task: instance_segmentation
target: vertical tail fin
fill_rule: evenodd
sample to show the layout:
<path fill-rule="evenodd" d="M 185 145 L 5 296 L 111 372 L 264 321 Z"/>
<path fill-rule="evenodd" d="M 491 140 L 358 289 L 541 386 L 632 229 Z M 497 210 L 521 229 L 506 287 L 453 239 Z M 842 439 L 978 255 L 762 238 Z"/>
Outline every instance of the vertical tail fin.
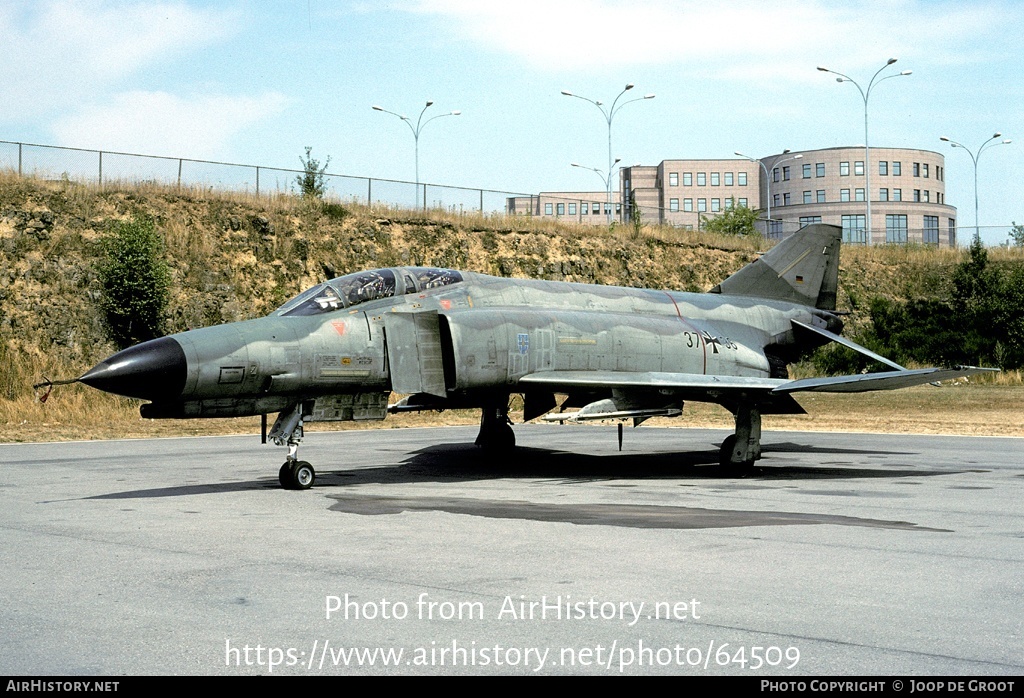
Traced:
<path fill-rule="evenodd" d="M 759 258 L 727 278 L 708 292 L 729 295 L 745 296 L 792 302 L 831 311 L 835 310 L 838 281 L 839 255 L 842 230 L 838 225 L 812 224 L 801 229 L 781 242 Z"/>

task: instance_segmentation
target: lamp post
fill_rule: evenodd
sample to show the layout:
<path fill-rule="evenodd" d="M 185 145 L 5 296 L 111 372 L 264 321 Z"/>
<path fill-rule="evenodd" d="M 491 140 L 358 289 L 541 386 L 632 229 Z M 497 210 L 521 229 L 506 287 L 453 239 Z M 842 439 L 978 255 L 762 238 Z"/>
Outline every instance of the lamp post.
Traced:
<path fill-rule="evenodd" d="M 769 229 L 771 221 L 771 182 L 772 180 L 769 168 L 760 160 L 736 151 L 734 154 L 756 163 L 764 170 L 766 179 L 766 220 L 765 237 L 769 237 Z M 773 161 L 771 169 L 772 171 L 781 163 L 787 161 L 800 159 L 804 156 L 801 153 L 788 158 L 783 157 L 792 151 L 785 149 L 782 154 Z"/>
<path fill-rule="evenodd" d="M 617 159 L 613 161 L 612 150 L 612 124 L 614 117 L 625 105 L 635 102 L 654 98 L 655 94 L 649 94 L 617 104 L 620 98 L 628 91 L 634 88 L 634 84 L 628 83 L 616 97 L 610 108 L 606 109 L 603 102 L 590 99 L 565 90 L 560 91 L 562 95 L 578 98 L 593 104 L 600 110 L 608 125 L 608 175 L 606 182 L 608 213 L 607 218 L 609 225 L 611 224 L 612 197 L 611 192 L 611 172 Z"/>
<path fill-rule="evenodd" d="M 974 197 L 975 219 L 975 228 L 974 241 L 980 243 L 980 239 L 978 195 L 978 160 L 983 151 L 998 145 L 1009 144 L 1013 141 L 1007 139 L 997 143 L 991 143 L 1002 136 L 1001 132 L 996 132 L 980 146 L 976 152 L 972 153 L 969 148 L 959 142 L 953 141 L 947 137 L 940 137 L 941 141 L 950 143 L 951 147 L 956 148 L 958 147 L 966 150 L 972 159 L 974 167 Z"/>
<path fill-rule="evenodd" d="M 597 174 L 605 185 L 606 190 L 610 192 L 611 170 L 608 172 L 607 177 L 602 170 L 575 163 L 569 163 L 573 167 L 589 170 Z M 612 163 L 612 167 L 620 162 L 622 158 L 615 158 Z M 610 220 L 611 212 L 611 205 L 610 202 L 605 205 L 609 207 L 607 212 Z"/>
<path fill-rule="evenodd" d="M 423 118 L 425 111 L 435 103 L 431 100 L 427 100 L 425 105 L 421 111 L 417 120 L 415 128 L 408 117 L 375 105 L 371 109 L 396 116 L 406 124 L 410 129 L 414 137 L 415 147 L 415 182 L 417 194 L 417 205 L 419 205 L 419 187 L 420 183 L 419 172 L 419 159 L 418 148 L 419 138 L 423 128 L 432 121 L 447 116 L 457 116 L 462 113 L 458 110 L 436 115 L 424 121 Z M 426 194 L 424 189 L 423 204 L 424 210 L 426 207 Z"/>
<path fill-rule="evenodd" d="M 895 74 L 888 75 L 876 81 L 880 73 L 888 67 L 897 62 L 898 58 L 890 58 L 873 76 L 866 90 L 861 88 L 860 84 L 848 76 L 821 66 L 816 67 L 818 71 L 831 73 L 837 76 L 836 81 L 840 83 L 849 82 L 856 86 L 862 97 L 864 104 L 865 160 L 866 220 L 865 224 L 866 234 L 866 244 L 872 245 L 871 195 L 870 180 L 870 165 L 868 131 L 868 102 L 872 89 L 876 84 L 888 79 L 912 74 L 912 71 L 908 70 Z"/>

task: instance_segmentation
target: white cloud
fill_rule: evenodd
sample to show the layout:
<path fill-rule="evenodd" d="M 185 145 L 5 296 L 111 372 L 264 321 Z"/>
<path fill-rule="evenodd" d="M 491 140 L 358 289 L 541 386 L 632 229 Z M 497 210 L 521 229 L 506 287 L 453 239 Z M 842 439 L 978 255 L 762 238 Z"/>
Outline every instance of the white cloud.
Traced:
<path fill-rule="evenodd" d="M 742 77 L 746 64 L 772 65 L 776 79 L 787 77 L 787 66 L 799 64 L 801 73 L 822 57 L 841 57 L 846 67 L 852 70 L 868 69 L 893 54 L 926 52 L 936 62 L 963 62 L 972 60 L 963 43 L 1005 23 L 1007 6 L 994 1 L 964 5 L 920 0 L 857 1 L 844 3 L 815 0 L 709 2 L 705 0 L 521 0 L 507 4 L 474 0 L 413 0 L 404 7 L 412 12 L 445 18 L 461 38 L 514 55 L 542 69 L 565 70 L 687 62 L 688 66 L 719 75 Z"/>
<path fill-rule="evenodd" d="M 162 92 L 134 91 L 115 95 L 109 103 L 91 105 L 74 114 L 59 118 L 52 127 L 58 144 L 76 147 L 112 150 L 134 153 L 206 159 L 220 157 L 231 138 L 258 121 L 279 114 L 285 107 L 288 99 L 279 93 L 269 92 L 257 97 L 221 95 L 202 95 L 186 98 Z"/>
<path fill-rule="evenodd" d="M 215 41 L 229 34 L 238 23 L 233 11 L 195 8 L 182 1 L 48 0 L 44 2 L 0 6 L 0 84 L 4 85 L 4 98 L 0 105 L 0 118 L 29 118 L 81 99 L 170 58 Z"/>

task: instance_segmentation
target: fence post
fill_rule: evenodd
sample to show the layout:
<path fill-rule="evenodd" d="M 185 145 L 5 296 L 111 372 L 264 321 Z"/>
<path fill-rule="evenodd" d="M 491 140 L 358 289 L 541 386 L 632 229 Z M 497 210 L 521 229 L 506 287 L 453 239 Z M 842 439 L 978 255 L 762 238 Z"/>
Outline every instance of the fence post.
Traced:
<path fill-rule="evenodd" d="M 256 169 L 256 196 L 259 197 L 260 193 L 260 167 L 256 165 L 255 171 Z"/>
<path fill-rule="evenodd" d="M 480 212 L 482 216 L 484 213 L 484 193 L 482 189 L 480 191 Z"/>
<path fill-rule="evenodd" d="M 177 178 L 177 186 L 180 190 L 181 184 L 182 171 L 183 163 L 183 159 L 179 158 L 179 164 Z"/>
<path fill-rule="evenodd" d="M 99 186 L 102 187 L 103 183 L 102 159 L 103 152 L 98 150 L 98 155 L 99 167 L 98 171 L 99 175 Z"/>
<path fill-rule="evenodd" d="M 368 206 L 372 206 L 372 178 L 368 178 L 368 193 L 367 197 L 368 201 Z"/>
<path fill-rule="evenodd" d="M 23 144 L 19 142 L 18 145 L 18 171 L 19 177 L 22 176 L 22 150 Z"/>

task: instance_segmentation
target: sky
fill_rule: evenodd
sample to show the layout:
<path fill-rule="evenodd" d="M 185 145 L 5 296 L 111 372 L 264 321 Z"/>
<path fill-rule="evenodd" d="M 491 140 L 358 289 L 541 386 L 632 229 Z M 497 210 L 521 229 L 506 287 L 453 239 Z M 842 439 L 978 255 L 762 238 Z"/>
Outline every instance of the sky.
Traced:
<path fill-rule="evenodd" d="M 912 74 L 874 83 L 868 104 L 870 145 L 935 150 L 946 155 L 946 202 L 958 208 L 961 229 L 974 225 L 974 166 L 970 155 L 996 132 L 1015 142 L 985 150 L 978 160 L 979 219 L 986 244 L 1002 243 L 1012 221 L 1024 222 L 1024 55 L 1019 46 L 1024 4 L 1014 0 L 784 0 L 502 0 L 398 0 L 391 2 L 291 0 L 0 0 L 0 140 L 297 168 L 307 146 L 331 173 L 402 180 L 415 179 L 414 134 L 397 117 L 371 109 L 372 104 L 416 119 L 428 99 L 434 102 L 423 118 L 461 111 L 426 124 L 420 134 L 420 180 L 433 183 L 517 192 L 602 190 L 599 175 L 569 164 L 607 169 L 608 123 L 594 105 L 560 94 L 564 90 L 610 104 L 628 83 L 636 85 L 624 98 L 654 94 L 655 98 L 628 104 L 613 119 L 613 154 L 625 164 L 655 165 L 664 159 L 732 157 L 736 150 L 759 158 L 783 151 L 864 145 L 864 101 L 855 86 L 815 69 L 823 65 L 866 85 L 891 56 L 898 58 L 879 78 L 909 70 Z M 962 142 L 968 150 L 950 148 L 939 136 Z"/>

